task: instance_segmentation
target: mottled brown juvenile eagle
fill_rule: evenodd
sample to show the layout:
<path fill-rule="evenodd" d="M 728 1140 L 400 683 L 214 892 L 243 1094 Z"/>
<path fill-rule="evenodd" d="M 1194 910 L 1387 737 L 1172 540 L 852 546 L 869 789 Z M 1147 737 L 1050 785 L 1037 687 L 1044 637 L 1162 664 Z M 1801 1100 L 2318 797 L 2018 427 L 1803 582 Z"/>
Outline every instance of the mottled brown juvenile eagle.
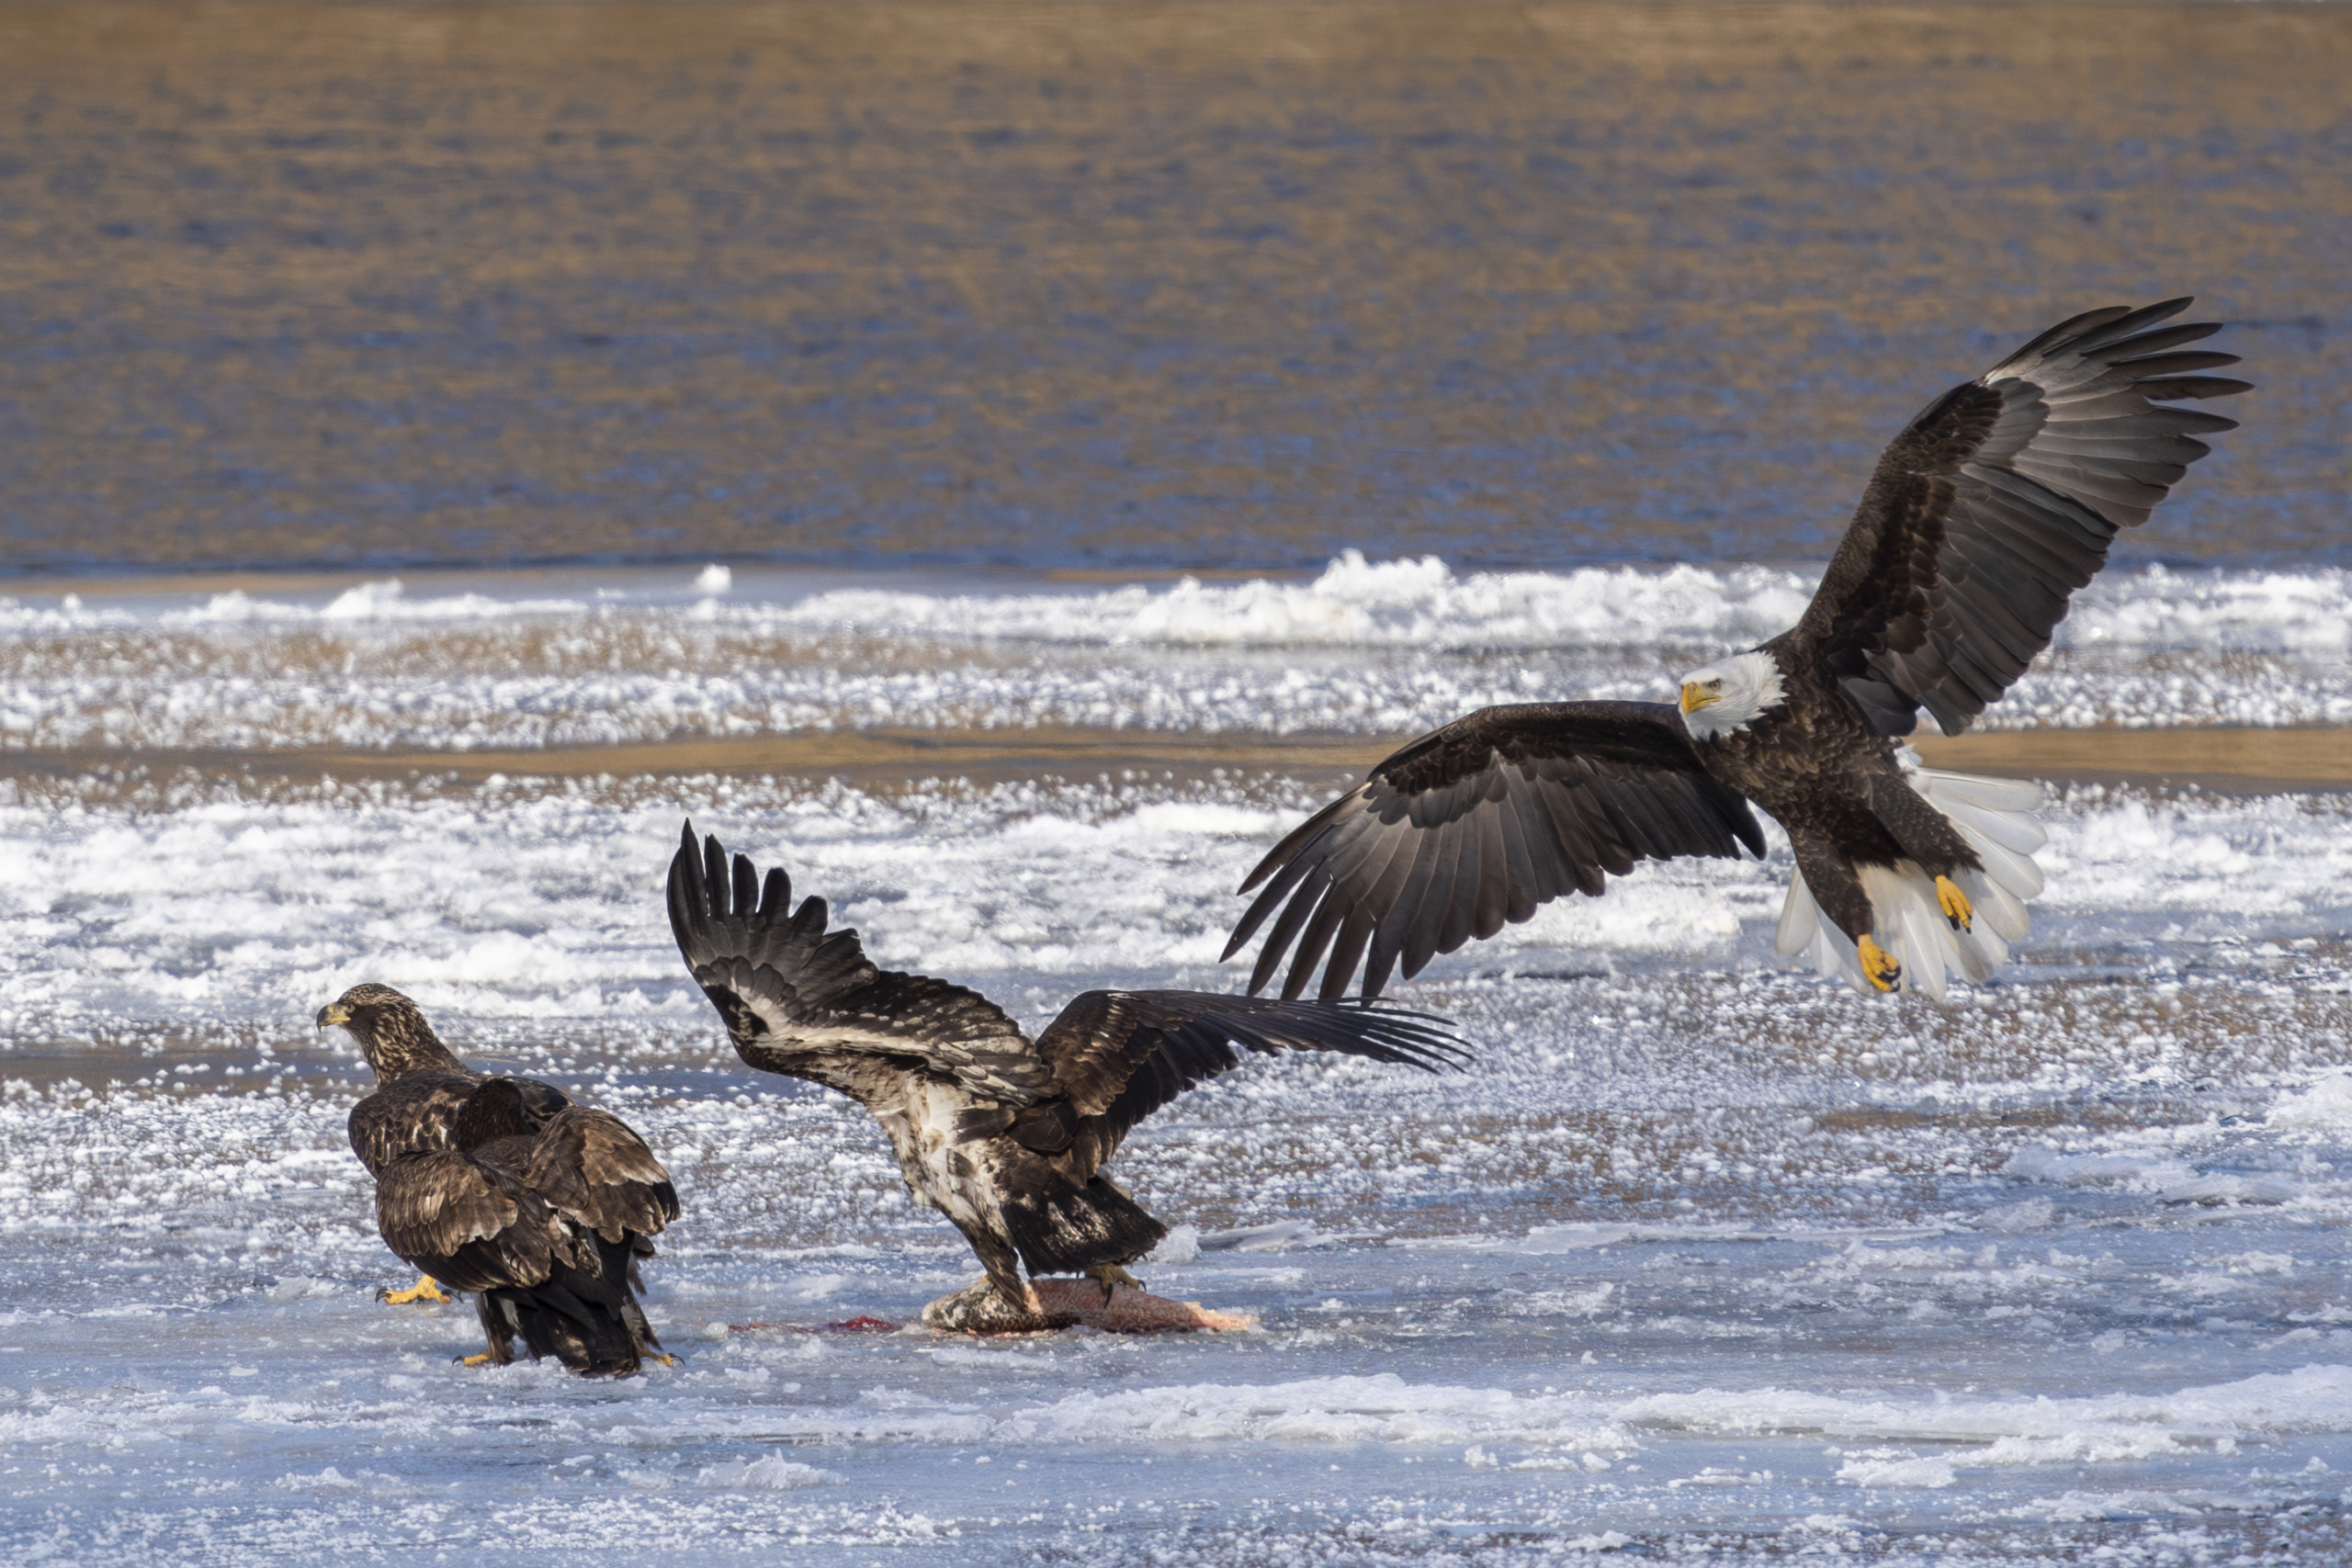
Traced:
<path fill-rule="evenodd" d="M 1167 1229 L 1101 1173 L 1132 1127 L 1190 1087 L 1238 1066 L 1244 1051 L 1328 1050 L 1434 1071 L 1467 1059 L 1441 1020 L 1383 1009 L 1172 991 L 1091 991 L 1078 996 L 1035 1038 L 978 993 L 929 976 L 878 970 L 852 930 L 829 931 L 825 900 L 810 896 L 793 909 L 787 874 L 727 854 L 716 837 L 698 846 L 690 822 L 669 871 L 670 922 L 688 968 L 724 1020 L 738 1054 L 750 1066 L 818 1082 L 857 1100 L 884 1127 L 911 1194 L 946 1215 L 978 1255 L 987 1277 L 972 1289 L 931 1303 L 924 1319 L 935 1326 L 998 1329 L 1046 1327 L 1021 1275 L 1082 1274 L 1103 1285 L 1134 1282 L 1122 1268 L 1156 1247 Z"/>
<path fill-rule="evenodd" d="M 1784 955 L 1804 951 L 1864 989 L 1943 992 L 1949 968 L 1983 979 L 2028 931 L 2022 900 L 2040 892 L 2038 785 L 1917 770 L 1894 746 L 1923 709 L 1956 735 L 2024 672 L 2122 529 L 2141 524 L 2208 447 L 2193 437 L 2235 427 L 2233 420 L 2171 405 L 2250 390 L 2247 382 L 2203 374 L 2237 356 L 2183 349 L 2220 330 L 2214 322 L 2160 326 L 2192 302 L 2183 298 L 2142 308 L 2105 307 L 2060 322 L 1978 378 L 1936 398 L 1885 450 L 1808 609 L 1789 632 L 1684 677 L 1679 705 L 1579 701 L 1484 708 L 1412 742 L 1282 840 L 1241 886 L 1261 890 L 1226 947 L 1230 958 L 1276 911 L 1249 987 L 1263 988 L 1296 942 L 1283 995 L 1298 997 L 1321 964 L 1323 998 L 1341 996 L 1361 963 L 1363 997 L 1376 997 L 1400 962 L 1405 975 L 1569 891 L 1596 896 L 1641 860 L 1764 852 L 1749 800 L 1768 810 L 1790 834 L 1796 862 L 1776 942 Z"/>
<path fill-rule="evenodd" d="M 393 1252 L 423 1271 L 417 1288 L 387 1300 L 444 1300 L 434 1280 L 475 1292 L 488 1348 L 468 1364 L 509 1362 L 517 1335 L 534 1358 L 551 1354 L 584 1375 L 628 1375 L 659 1345 L 635 1298 L 637 1261 L 652 1255 L 651 1237 L 680 1212 L 670 1176 L 632 1130 L 608 1112 L 575 1104 L 551 1084 L 475 1072 L 447 1050 L 411 998 L 379 984 L 354 987 L 317 1014 L 318 1027 L 342 1026 L 354 1035 L 379 1086 L 355 1107 L 348 1122 L 351 1145 L 378 1182 L 379 1231 Z"/>

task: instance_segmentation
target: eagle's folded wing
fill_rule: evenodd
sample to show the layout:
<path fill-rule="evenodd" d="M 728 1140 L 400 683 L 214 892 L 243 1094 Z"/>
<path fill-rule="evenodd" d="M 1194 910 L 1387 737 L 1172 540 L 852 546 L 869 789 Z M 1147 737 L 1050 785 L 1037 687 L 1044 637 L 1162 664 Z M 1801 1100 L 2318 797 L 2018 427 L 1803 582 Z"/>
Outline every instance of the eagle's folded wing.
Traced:
<path fill-rule="evenodd" d="M 351 1146 L 370 1173 L 379 1176 L 401 1154 L 418 1149 L 447 1146 L 458 1111 L 481 1081 L 479 1075 L 463 1071 L 409 1075 L 362 1099 L 353 1109 L 347 1122 Z"/>
<path fill-rule="evenodd" d="M 348 1122 L 351 1145 L 371 1173 L 378 1173 L 402 1153 L 452 1145 L 454 1126 L 461 1107 L 488 1078 L 469 1069 L 450 1072 L 413 1074 L 400 1078 L 363 1099 L 352 1111 Z M 524 1113 L 533 1125 L 543 1123 L 571 1102 L 557 1087 L 529 1078 L 510 1077 L 519 1095 Z"/>
<path fill-rule="evenodd" d="M 523 1171 L 526 1183 L 560 1213 L 614 1244 L 628 1233 L 654 1235 L 680 1213 L 676 1191 L 669 1174 L 632 1129 L 607 1111 L 571 1105 L 560 1111 L 537 1132 Z"/>
<path fill-rule="evenodd" d="M 673 930 L 687 966 L 723 1017 L 740 1054 L 754 1066 L 791 1073 L 795 1057 L 841 1054 L 899 1059 L 930 1069 L 1006 1103 L 1026 1105 L 1051 1089 L 1051 1073 L 1014 1021 L 978 993 L 932 977 L 879 970 L 865 956 L 854 930 L 826 931 L 827 905 L 813 895 L 790 910 L 791 883 L 780 868 L 761 875 L 746 856 L 729 860 L 715 836 L 698 850 L 690 822 L 669 874 L 669 908 Z"/>
<path fill-rule="evenodd" d="M 1259 1055 L 1297 1050 L 1336 1052 L 1434 1072 L 1465 1064 L 1470 1055 L 1439 1019 L 1391 1009 L 1181 991 L 1090 991 L 1073 998 L 1038 1037 L 1038 1053 L 1053 1068 L 1057 1087 L 1079 1119 L 1100 1119 L 1090 1128 L 1094 1145 L 1087 1170 L 1105 1160 L 1136 1122 L 1198 1083 L 1238 1066 L 1235 1046 Z"/>
<path fill-rule="evenodd" d="M 1705 773 L 1674 707 L 1667 705 L 1589 701 L 1484 708 L 1419 739 L 1375 766 L 1363 784 L 1324 807 L 1268 853 L 1240 890 L 1266 885 L 1236 927 L 1223 956 L 1231 957 L 1281 908 L 1256 962 L 1249 989 L 1262 989 L 1297 941 L 1283 997 L 1298 998 L 1328 952 L 1320 996 L 1340 997 L 1360 960 L 1364 963 L 1362 996 L 1376 998 L 1400 958 L 1408 979 L 1436 955 L 1530 918 L 1538 906 L 1568 892 L 1600 895 L 1609 874 L 1626 874 L 1641 859 L 1736 855 L 1741 843 L 1760 856 L 1764 840 L 1744 798 Z"/>
<path fill-rule="evenodd" d="M 1886 448 L 1804 617 L 1778 643 L 1790 657 L 1815 661 L 1885 735 L 1910 734 L 1923 706 L 1947 734 L 1959 734 L 2045 649 L 2071 596 L 2100 569 L 2117 531 L 2141 524 L 2208 447 L 2194 436 L 2235 428 L 2233 420 L 2170 404 L 2248 391 L 2248 382 L 2199 373 L 2237 363 L 2234 355 L 2178 350 L 2220 330 L 2215 322 L 2154 327 L 2192 303 L 2185 298 L 2134 310 L 2110 306 L 2057 325 L 1977 378 L 1939 397 Z"/>
<path fill-rule="evenodd" d="M 394 1254 L 451 1288 L 469 1292 L 534 1285 L 547 1280 L 562 1242 L 548 1205 L 465 1153 L 446 1150 L 405 1155 L 389 1165 L 378 1179 L 379 1233 Z"/>

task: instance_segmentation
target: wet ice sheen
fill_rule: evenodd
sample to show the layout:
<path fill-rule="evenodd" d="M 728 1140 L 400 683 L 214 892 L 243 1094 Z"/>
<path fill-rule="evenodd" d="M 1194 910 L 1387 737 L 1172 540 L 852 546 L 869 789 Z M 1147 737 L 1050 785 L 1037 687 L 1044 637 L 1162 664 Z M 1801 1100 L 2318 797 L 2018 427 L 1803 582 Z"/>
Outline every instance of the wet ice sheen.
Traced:
<path fill-rule="evenodd" d="M 2352 843 L 2343 798 L 2068 792 L 2048 811 L 2050 886 L 2016 964 L 1940 1007 L 1860 998 L 1770 956 L 1786 859 L 1652 868 L 1438 964 L 1396 998 L 1455 1016 L 1482 1055 L 1473 1073 L 1438 1080 L 1344 1059 L 1263 1061 L 1187 1097 L 1136 1134 L 1118 1173 L 1178 1233 L 1140 1272 L 1156 1289 L 1259 1319 L 1232 1337 L 946 1342 L 920 1334 L 794 1332 L 867 1316 L 900 1323 L 972 1271 L 961 1242 L 908 1201 L 871 1122 L 841 1100 L 740 1069 L 677 966 L 655 891 L 683 812 L 827 897 L 880 959 L 976 982 L 1034 1024 L 1090 984 L 1236 984 L 1216 963 L 1240 872 L 1322 784 L 1204 781 L 865 791 L 752 780 L 537 783 L 473 788 L 320 784 L 255 794 L 213 781 L 153 804 L 26 788 L 0 800 L 0 1221 L 13 1270 L 0 1321 L 0 1551 L 26 1561 L 311 1561 L 341 1552 L 521 1562 L 590 1548 L 642 1562 L 1316 1563 L 1839 1554 L 1883 1562 L 2343 1562 L 2352 1464 Z M 399 1281 L 341 1130 L 365 1070 L 311 1011 L 360 977 L 411 989 L 466 1054 L 566 1084 L 629 1117 L 677 1176 L 687 1208 L 650 1272 L 650 1310 L 683 1364 L 624 1384 L 582 1384 L 547 1366 L 469 1371 L 470 1310 L 379 1308 L 371 1290 Z M 710 581 L 665 609 L 684 647 Z M 588 592 L 582 608 L 481 615 L 598 625 Z M 1034 595 L 1099 617 L 1118 595 Z"/>

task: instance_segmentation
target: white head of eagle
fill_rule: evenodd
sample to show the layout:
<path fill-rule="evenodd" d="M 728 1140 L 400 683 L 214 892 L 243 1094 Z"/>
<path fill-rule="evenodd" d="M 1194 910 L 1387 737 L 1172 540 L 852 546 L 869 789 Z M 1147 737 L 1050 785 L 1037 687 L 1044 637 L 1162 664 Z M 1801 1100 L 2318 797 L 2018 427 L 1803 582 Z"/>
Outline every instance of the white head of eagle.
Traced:
<path fill-rule="evenodd" d="M 1784 701 L 1782 676 L 1773 656 L 1759 649 L 1725 658 L 1682 677 L 1679 704 L 1683 723 L 1693 739 L 1702 740 L 1745 731 L 1752 722 Z"/>

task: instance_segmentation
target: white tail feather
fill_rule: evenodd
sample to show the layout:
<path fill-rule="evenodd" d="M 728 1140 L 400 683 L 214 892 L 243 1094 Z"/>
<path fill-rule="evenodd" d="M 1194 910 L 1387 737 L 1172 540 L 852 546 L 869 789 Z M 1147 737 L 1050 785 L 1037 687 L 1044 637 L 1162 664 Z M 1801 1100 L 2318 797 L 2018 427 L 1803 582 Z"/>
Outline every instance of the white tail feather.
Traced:
<path fill-rule="evenodd" d="M 1963 869 L 1953 877 L 1976 908 L 1976 930 L 1956 946 L 1957 961 L 1962 973 L 1973 982 L 1984 982 L 2009 957 L 2009 946 L 1999 929 L 1989 921 L 1985 913 L 1990 897 L 2007 898 L 2007 895 L 1979 873 Z M 1980 900 L 1980 891 L 1988 897 Z"/>
<path fill-rule="evenodd" d="M 1962 871 L 1955 879 L 1974 906 L 1978 917 L 1989 930 L 2008 942 L 2021 942 L 2030 931 L 2030 919 L 2021 900 L 1981 872 Z"/>
<path fill-rule="evenodd" d="M 1905 765 L 1905 782 L 1951 822 L 1984 863 L 1984 871 L 1963 870 L 1953 878 L 1973 906 L 1972 929 L 1956 931 L 1943 915 L 1934 882 L 1915 862 L 1857 868 L 1874 916 L 1871 937 L 1903 965 L 1902 987 L 1940 1000 L 1952 972 L 1981 983 L 2009 959 L 2011 943 L 2023 941 L 2030 929 L 2024 901 L 2041 893 L 2044 880 L 2031 854 L 2048 837 L 2030 813 L 2042 803 L 2042 787 L 2034 782 L 1974 777 Z M 1822 913 L 1800 874 L 1792 874 L 1775 938 L 1775 950 L 1786 957 L 1804 950 L 1825 976 L 1841 976 L 1867 995 L 1874 991 L 1863 976 L 1854 948 Z"/>
<path fill-rule="evenodd" d="M 1801 874 L 1792 874 L 1775 936 L 1775 951 L 1783 957 L 1794 956 L 1811 945 L 1822 925 L 1817 906 Z"/>
<path fill-rule="evenodd" d="M 1893 949 L 1904 967 L 1904 982 L 1907 987 L 1939 999 L 1946 993 L 1945 945 L 1937 928 L 1941 919 L 1918 895 L 1917 884 L 1906 881 L 1905 887 L 1913 896 L 1904 903 L 1899 927 L 1900 936 Z"/>
<path fill-rule="evenodd" d="M 2003 779 L 1963 774 L 1922 768 L 1916 770 L 1915 776 L 1930 782 L 1934 798 L 1953 801 L 1997 813 L 2028 814 L 2037 811 L 2044 803 L 2043 786 L 2037 781 Z M 2042 837 L 2036 823 L 2037 844 Z"/>
<path fill-rule="evenodd" d="M 1966 835 L 1988 840 L 2013 852 L 2029 855 L 2046 842 L 2047 835 L 2030 817 L 1987 811 L 1965 802 L 1932 798 L 1939 810 Z"/>
<path fill-rule="evenodd" d="M 1829 920 L 1819 919 L 1807 953 L 1818 973 L 1826 978 L 1841 978 L 1863 996 L 1875 995 L 1874 988 L 1864 976 L 1856 949 Z"/>
<path fill-rule="evenodd" d="M 2029 853 L 2018 853 L 1958 822 L 1954 822 L 1984 864 L 1987 876 L 2018 899 L 2031 899 L 2043 890 L 2043 879 L 2037 864 Z"/>

